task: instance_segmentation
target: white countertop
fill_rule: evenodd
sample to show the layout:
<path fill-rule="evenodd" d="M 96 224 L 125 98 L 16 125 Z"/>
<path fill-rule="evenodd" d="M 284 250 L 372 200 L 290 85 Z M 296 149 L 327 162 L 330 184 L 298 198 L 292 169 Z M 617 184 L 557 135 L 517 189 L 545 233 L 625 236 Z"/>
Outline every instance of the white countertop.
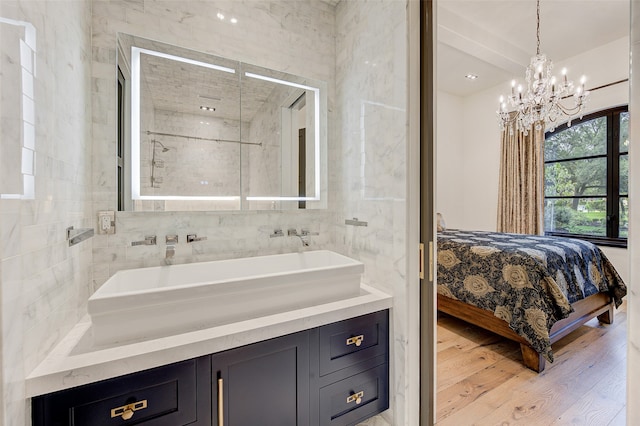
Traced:
<path fill-rule="evenodd" d="M 362 284 L 360 296 L 329 303 L 195 331 L 149 340 L 135 342 L 107 348 L 95 349 L 88 344 L 91 328 L 91 321 L 88 315 L 76 325 L 26 379 L 26 393 L 28 398 L 78 386 L 218 352 L 366 314 L 390 308 L 392 304 L 392 296 L 368 286 Z"/>

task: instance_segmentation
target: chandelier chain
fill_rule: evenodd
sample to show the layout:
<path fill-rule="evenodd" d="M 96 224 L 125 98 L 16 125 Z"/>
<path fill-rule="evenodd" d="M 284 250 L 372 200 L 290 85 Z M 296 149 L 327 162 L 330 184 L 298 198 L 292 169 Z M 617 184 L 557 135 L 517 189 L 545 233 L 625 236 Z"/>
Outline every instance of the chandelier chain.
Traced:
<path fill-rule="evenodd" d="M 540 55 L 540 0 L 537 0 L 537 27 L 536 31 L 537 41 L 537 49 L 536 51 L 537 55 Z"/>

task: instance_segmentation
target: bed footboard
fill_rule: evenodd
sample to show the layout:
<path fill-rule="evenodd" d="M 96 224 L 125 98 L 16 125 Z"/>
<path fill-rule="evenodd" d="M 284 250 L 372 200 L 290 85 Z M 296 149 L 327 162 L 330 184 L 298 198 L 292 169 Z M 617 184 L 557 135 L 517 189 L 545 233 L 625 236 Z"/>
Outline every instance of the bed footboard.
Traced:
<path fill-rule="evenodd" d="M 490 312 L 451 298 L 438 294 L 437 309 L 440 311 L 500 335 L 516 342 L 520 343 L 521 351 L 524 365 L 528 368 L 539 373 L 544 370 L 546 361 L 525 339 L 510 329 L 506 322 L 496 317 Z M 550 332 L 550 343 L 554 343 L 596 316 L 602 322 L 610 325 L 613 321 L 613 314 L 614 304 L 610 296 L 603 293 L 599 293 L 588 297 L 573 304 L 574 312 L 568 317 L 555 323 Z"/>

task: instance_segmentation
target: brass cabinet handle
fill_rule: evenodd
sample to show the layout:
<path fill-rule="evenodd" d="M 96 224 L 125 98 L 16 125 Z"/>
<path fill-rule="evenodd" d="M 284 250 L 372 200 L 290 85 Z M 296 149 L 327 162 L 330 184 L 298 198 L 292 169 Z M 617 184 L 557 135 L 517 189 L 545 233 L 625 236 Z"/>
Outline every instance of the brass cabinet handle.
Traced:
<path fill-rule="evenodd" d="M 218 404 L 218 426 L 224 426 L 224 422 L 223 401 L 224 401 L 223 396 L 223 381 L 222 377 L 217 379 L 218 391 L 218 396 L 217 400 Z"/>
<path fill-rule="evenodd" d="M 147 408 L 147 400 L 140 401 L 129 404 L 115 408 L 111 409 L 111 418 L 117 417 L 121 417 L 123 420 L 127 420 L 131 419 L 136 411 Z"/>
<path fill-rule="evenodd" d="M 364 391 L 359 391 L 359 392 L 351 394 L 352 395 L 348 396 L 346 400 L 347 404 L 354 402 L 358 405 L 362 402 L 362 398 L 364 397 Z"/>
<path fill-rule="evenodd" d="M 364 335 L 359 335 L 347 339 L 346 342 L 347 347 L 349 345 L 356 344 L 354 345 L 360 347 L 364 339 Z"/>

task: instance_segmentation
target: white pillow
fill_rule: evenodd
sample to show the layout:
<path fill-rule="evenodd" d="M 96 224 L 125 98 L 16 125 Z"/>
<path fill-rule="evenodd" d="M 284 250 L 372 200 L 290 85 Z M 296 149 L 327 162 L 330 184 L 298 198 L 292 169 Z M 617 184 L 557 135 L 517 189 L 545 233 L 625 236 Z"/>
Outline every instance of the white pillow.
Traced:
<path fill-rule="evenodd" d="M 438 212 L 437 215 L 437 230 L 438 232 L 446 230 L 446 224 L 444 219 L 441 213 Z"/>

